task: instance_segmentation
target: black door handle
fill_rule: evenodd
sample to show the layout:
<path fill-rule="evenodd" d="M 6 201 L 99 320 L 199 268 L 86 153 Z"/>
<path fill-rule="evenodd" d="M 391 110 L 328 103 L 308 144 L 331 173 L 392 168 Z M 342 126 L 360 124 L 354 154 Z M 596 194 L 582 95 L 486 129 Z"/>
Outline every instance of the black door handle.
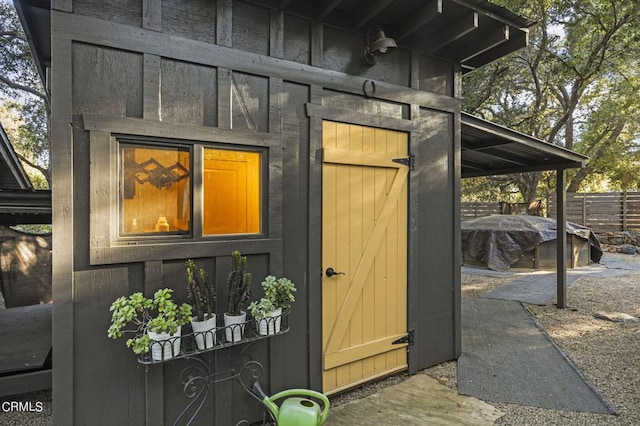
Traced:
<path fill-rule="evenodd" d="M 345 273 L 336 271 L 331 267 L 330 267 L 326 269 L 325 273 L 327 277 L 331 277 L 335 275 L 345 275 Z"/>

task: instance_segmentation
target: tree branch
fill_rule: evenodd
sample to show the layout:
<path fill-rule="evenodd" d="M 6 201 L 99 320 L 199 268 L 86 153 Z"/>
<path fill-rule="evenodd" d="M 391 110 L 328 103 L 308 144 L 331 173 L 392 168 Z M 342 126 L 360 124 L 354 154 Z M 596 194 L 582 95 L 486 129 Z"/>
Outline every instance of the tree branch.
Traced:
<path fill-rule="evenodd" d="M 51 181 L 50 170 L 39 165 L 29 160 L 29 159 L 17 152 L 16 153 L 16 154 L 20 160 L 29 166 L 39 171 L 44 176 L 47 181 L 49 188 L 51 188 Z"/>
<path fill-rule="evenodd" d="M 1 75 L 0 76 L 0 81 L 8 86 L 13 89 L 18 90 L 24 91 L 33 95 L 41 99 L 45 102 L 47 109 L 49 109 L 49 101 L 47 96 L 43 93 L 30 87 L 16 83 L 12 81 Z"/>

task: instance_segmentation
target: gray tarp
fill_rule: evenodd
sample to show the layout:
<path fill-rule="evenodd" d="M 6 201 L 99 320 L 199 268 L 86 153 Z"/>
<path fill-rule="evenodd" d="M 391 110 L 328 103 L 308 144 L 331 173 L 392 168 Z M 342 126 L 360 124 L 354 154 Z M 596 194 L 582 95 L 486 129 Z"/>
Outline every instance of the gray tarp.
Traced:
<path fill-rule="evenodd" d="M 528 252 L 532 251 L 536 246 L 547 241 L 555 240 L 557 235 L 557 226 L 555 219 L 523 215 L 495 215 L 463 221 L 461 226 L 462 250 L 477 259 L 486 262 L 488 268 L 495 270 L 506 270 Z M 599 263 L 602 253 L 596 236 L 588 228 L 571 222 L 567 222 L 567 233 L 572 234 L 589 241 L 590 247 L 591 260 Z"/>

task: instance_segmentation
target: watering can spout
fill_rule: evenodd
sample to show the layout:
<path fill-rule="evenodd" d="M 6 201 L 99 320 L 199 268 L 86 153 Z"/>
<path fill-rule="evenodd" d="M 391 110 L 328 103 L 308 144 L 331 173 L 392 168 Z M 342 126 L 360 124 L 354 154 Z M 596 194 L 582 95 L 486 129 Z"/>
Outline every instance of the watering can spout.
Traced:
<path fill-rule="evenodd" d="M 277 405 L 271 401 L 271 400 L 261 387 L 261 386 L 257 380 L 253 385 L 252 390 L 254 394 L 258 396 L 263 404 L 271 413 L 274 419 L 277 421 L 279 414 L 279 409 Z"/>

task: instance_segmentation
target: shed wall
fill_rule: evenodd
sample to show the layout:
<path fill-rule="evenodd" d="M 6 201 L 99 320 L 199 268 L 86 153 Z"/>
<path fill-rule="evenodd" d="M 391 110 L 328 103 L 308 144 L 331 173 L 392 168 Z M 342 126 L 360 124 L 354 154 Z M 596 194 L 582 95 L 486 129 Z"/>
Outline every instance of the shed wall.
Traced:
<path fill-rule="evenodd" d="M 320 301 L 320 165 L 317 152 L 321 142 L 320 117 L 309 117 L 308 103 L 339 111 L 343 121 L 364 121 L 373 126 L 396 128 L 399 121 L 410 134 L 411 151 L 416 154 L 417 166 L 410 179 L 410 328 L 416 329 L 416 342 L 410 354 L 410 369 L 414 371 L 458 356 L 459 288 L 457 181 L 459 174 L 459 102 L 453 98 L 459 73 L 452 64 L 431 59 L 416 51 L 400 49 L 370 69 L 359 63 L 363 37 L 243 1 L 138 0 L 125 3 L 96 0 L 54 0 L 52 19 L 53 95 L 52 140 L 54 183 L 54 365 L 54 412 L 56 424 L 170 424 L 187 402 L 180 385 L 181 361 L 143 369 L 123 342 L 106 339 L 110 303 L 119 296 L 141 290 L 149 296 L 160 287 L 173 287 L 177 300 L 185 300 L 184 260 L 194 257 L 217 282 L 218 312 L 222 312 L 231 251 L 237 249 L 248 256 L 250 269 L 256 278 L 270 274 L 287 276 L 298 285 L 297 301 L 290 317 L 291 332 L 253 345 L 251 355 L 266 367 L 262 385 L 272 393 L 288 387 L 319 388 L 321 382 Z M 247 135 L 248 140 L 267 144 L 269 151 L 268 221 L 264 238 L 167 242 L 150 246 L 114 247 L 108 233 L 114 219 L 114 204 L 95 201 L 112 198 L 115 173 L 100 154 L 111 134 L 147 134 L 174 128 L 173 140 L 202 140 L 203 135 Z M 214 386 L 199 422 L 232 425 L 242 418 L 261 419 L 261 407 L 232 380 Z M 214 371 L 227 370 L 238 354 L 231 348 L 205 356 Z M 376 92 L 371 100 L 363 95 L 364 80 L 376 81 Z M 255 279 L 253 294 L 259 298 L 259 278 Z M 90 128 L 89 114 L 102 128 Z"/>

